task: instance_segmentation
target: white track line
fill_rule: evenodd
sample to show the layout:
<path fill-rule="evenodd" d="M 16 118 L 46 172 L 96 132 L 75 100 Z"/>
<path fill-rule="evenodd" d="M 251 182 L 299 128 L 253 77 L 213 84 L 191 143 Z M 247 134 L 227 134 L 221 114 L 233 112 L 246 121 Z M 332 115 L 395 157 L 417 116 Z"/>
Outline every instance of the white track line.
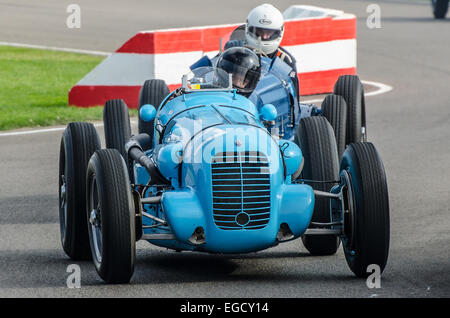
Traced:
<path fill-rule="evenodd" d="M 42 129 L 11 132 L 0 133 L 0 137 L 8 136 L 12 136 L 32 134 L 51 132 L 58 131 L 62 131 L 67 127 L 62 127 L 48 128 Z M 386 93 L 392 90 L 394 88 L 389 85 L 377 82 L 369 81 L 360 81 L 364 84 L 371 85 L 377 87 L 378 89 L 374 91 L 365 94 L 366 97 L 374 96 Z M 315 99 L 311 100 L 302 101 L 302 103 L 313 103 L 322 102 L 323 99 Z M 98 123 L 93 125 L 97 127 L 102 127 L 104 123 Z M 132 121 L 132 124 L 136 124 L 136 122 Z M 1 44 L 3 42 L 0 42 L 0 46 Z"/>
<path fill-rule="evenodd" d="M 367 97 L 383 94 L 388 92 L 392 90 L 393 88 L 393 87 L 383 83 L 378 82 L 368 81 L 362 80 L 361 82 L 364 84 L 371 85 L 377 87 L 378 89 L 372 92 L 366 93 L 364 94 L 366 98 Z"/>
<path fill-rule="evenodd" d="M 364 94 L 365 98 L 366 97 L 374 96 L 386 93 L 392 90 L 394 88 L 393 87 L 383 83 L 378 82 L 368 81 L 362 80 L 361 82 L 364 84 L 373 86 L 377 87 L 377 90 L 367 93 Z M 324 100 L 322 99 L 315 99 L 311 100 L 301 101 L 303 103 L 316 103 L 321 102 Z"/>
<path fill-rule="evenodd" d="M 1 47 L 2 46 L 8 46 L 26 48 L 40 49 L 45 50 L 58 51 L 71 53 L 75 53 L 91 55 L 102 56 L 108 56 L 112 54 L 113 53 L 98 51 L 84 50 L 80 49 L 66 48 L 47 46 L 28 44 L 17 43 L 9 42 L 0 42 Z"/>
<path fill-rule="evenodd" d="M 66 127 L 66 126 L 62 127 L 48 128 L 42 129 L 28 130 L 24 131 L 0 133 L 0 137 L 5 136 L 15 136 L 22 135 L 35 134 L 42 133 L 59 131 L 63 131 Z M 104 125 L 102 124 L 94 124 L 95 127 L 101 127 Z"/>
<path fill-rule="evenodd" d="M 43 129 L 27 130 L 22 131 L 10 132 L 0 133 L 0 137 L 5 136 L 15 136 L 20 135 L 35 134 L 42 133 L 59 131 L 63 131 L 66 127 L 65 125 L 64 127 L 44 128 Z M 105 125 L 102 123 L 95 123 L 94 126 L 97 127 L 102 127 Z M 136 120 L 132 120 L 129 122 L 133 125 L 137 125 L 137 121 Z"/>

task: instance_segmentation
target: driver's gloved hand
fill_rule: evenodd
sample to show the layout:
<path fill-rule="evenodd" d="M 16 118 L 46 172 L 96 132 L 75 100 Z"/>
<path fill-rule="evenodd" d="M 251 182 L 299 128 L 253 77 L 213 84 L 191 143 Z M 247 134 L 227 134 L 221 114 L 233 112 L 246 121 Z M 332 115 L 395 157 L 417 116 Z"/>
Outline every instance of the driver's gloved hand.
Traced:
<path fill-rule="evenodd" d="M 224 49 L 226 50 L 227 49 L 233 47 L 240 47 L 244 46 L 245 42 L 241 40 L 229 40 L 225 45 Z"/>

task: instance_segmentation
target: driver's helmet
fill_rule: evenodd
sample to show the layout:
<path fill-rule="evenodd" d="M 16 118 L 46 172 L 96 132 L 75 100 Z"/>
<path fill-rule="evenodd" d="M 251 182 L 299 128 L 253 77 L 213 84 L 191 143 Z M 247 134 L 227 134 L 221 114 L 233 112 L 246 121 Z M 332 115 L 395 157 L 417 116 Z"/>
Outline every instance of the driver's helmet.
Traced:
<path fill-rule="evenodd" d="M 261 66 L 260 57 L 250 49 L 245 47 L 233 47 L 224 51 L 219 57 L 217 61 L 216 67 L 222 69 L 232 76 L 233 87 L 237 89 L 239 93 L 245 96 L 249 96 L 257 86 L 261 73 Z"/>
<path fill-rule="evenodd" d="M 247 18 L 247 21 L 245 27 L 245 34 L 247 45 L 255 49 L 259 49 L 267 55 L 271 54 L 277 50 L 283 37 L 284 29 L 284 18 L 280 11 L 271 4 L 262 4 L 251 10 Z"/>

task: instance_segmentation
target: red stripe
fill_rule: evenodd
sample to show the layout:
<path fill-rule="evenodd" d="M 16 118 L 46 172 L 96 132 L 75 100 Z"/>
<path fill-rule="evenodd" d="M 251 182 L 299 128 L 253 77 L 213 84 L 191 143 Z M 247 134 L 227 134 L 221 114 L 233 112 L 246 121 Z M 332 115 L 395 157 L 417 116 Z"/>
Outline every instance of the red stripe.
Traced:
<path fill-rule="evenodd" d="M 88 86 L 78 85 L 73 87 L 69 92 L 68 101 L 69 106 L 77 106 L 84 107 L 104 105 L 109 99 L 122 99 L 125 101 L 129 108 L 138 108 L 138 97 L 141 86 Z"/>
<path fill-rule="evenodd" d="M 155 52 L 155 38 L 154 33 L 144 33 L 142 32 L 137 34 L 131 38 L 120 47 L 116 52 L 129 53 L 151 53 Z"/>
<path fill-rule="evenodd" d="M 130 39 L 115 52 L 122 53 L 156 54 L 199 51 L 210 51 L 219 50 L 220 37 L 225 41 L 229 35 L 239 24 L 229 26 L 223 26 L 178 30 L 173 30 L 149 32 L 140 32 Z M 281 45 L 288 46 L 344 39 L 356 39 L 356 18 L 344 19 L 334 19 L 330 17 L 306 20 L 290 21 L 286 21 L 285 33 Z"/>
<path fill-rule="evenodd" d="M 107 100 L 114 99 L 124 99 L 129 108 L 137 108 L 140 86 L 74 86 L 69 93 L 69 105 L 73 105 L 83 107 L 102 105 L 104 105 Z M 333 91 L 334 85 L 340 75 L 352 75 L 356 74 L 356 68 L 346 68 L 333 70 L 298 74 L 300 80 L 301 96 L 324 93 L 328 93 Z M 173 84 L 168 86 L 171 91 L 180 86 L 180 84 Z"/>
<path fill-rule="evenodd" d="M 346 68 L 344 69 L 337 69 L 333 70 L 316 72 L 304 73 L 298 74 L 300 85 L 301 96 L 333 92 L 334 85 L 340 75 L 356 75 L 356 68 Z"/>
<path fill-rule="evenodd" d="M 356 39 L 356 18 L 341 20 L 335 20 L 330 17 L 325 18 L 300 21 L 287 21 L 285 24 L 285 31 L 281 45 L 284 46 L 289 46 L 330 41 L 336 40 L 351 39 Z"/>

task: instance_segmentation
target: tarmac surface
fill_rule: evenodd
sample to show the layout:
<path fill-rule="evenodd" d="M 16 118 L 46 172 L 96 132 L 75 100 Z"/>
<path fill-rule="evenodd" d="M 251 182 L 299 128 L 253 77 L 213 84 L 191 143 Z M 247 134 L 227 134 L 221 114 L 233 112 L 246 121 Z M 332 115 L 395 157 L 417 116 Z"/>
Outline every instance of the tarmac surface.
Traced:
<path fill-rule="evenodd" d="M 365 280 L 356 279 L 347 266 L 342 249 L 335 255 L 326 257 L 311 257 L 298 239 L 257 253 L 224 256 L 187 252 L 177 253 L 142 242 L 138 243 L 135 273 L 129 285 L 104 285 L 90 262 L 73 262 L 64 254 L 60 242 L 58 218 L 58 159 L 61 130 L 15 135 L 0 135 L 0 297 L 293 297 L 450 297 L 450 17 L 442 21 L 434 20 L 428 1 L 378 1 L 381 11 L 381 29 L 369 29 L 366 23 L 370 1 L 306 0 L 301 3 L 343 10 L 356 15 L 358 20 L 358 75 L 364 80 L 380 82 L 392 86 L 392 92 L 366 98 L 368 137 L 376 146 L 384 162 L 389 186 L 391 217 L 391 239 L 389 260 L 381 280 L 381 288 L 369 290 Z M 0 0 L 0 41 L 112 52 L 139 30 L 241 22 L 259 1 L 154 1 L 150 2 L 137 1 L 76 0 L 81 8 L 81 29 L 66 28 L 67 5 L 75 1 L 48 0 L 36 1 Z M 81 265 L 81 289 L 70 289 L 66 286 L 67 266 L 74 263 Z M 282 10 L 301 1 L 276 1 L 276 5 Z"/>

